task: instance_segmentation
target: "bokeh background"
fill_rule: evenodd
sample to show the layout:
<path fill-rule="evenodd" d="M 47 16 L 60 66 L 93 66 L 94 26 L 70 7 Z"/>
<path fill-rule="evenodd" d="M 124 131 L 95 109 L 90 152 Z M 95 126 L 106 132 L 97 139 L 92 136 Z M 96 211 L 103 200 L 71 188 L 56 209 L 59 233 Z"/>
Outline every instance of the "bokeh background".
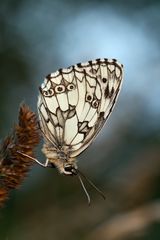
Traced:
<path fill-rule="evenodd" d="M 36 112 L 38 88 L 46 75 L 62 67 L 66 67 L 73 64 L 101 57 L 116 58 L 124 64 L 125 74 L 124 83 L 116 106 L 109 120 L 93 144 L 79 158 L 79 168 L 105 192 L 107 197 L 105 201 L 91 188 L 87 185 L 93 202 L 88 208 L 86 198 L 76 177 L 70 178 L 60 176 L 55 169 L 44 169 L 39 166 L 34 167 L 20 189 L 12 192 L 9 200 L 0 212 L 0 240 L 49 240 L 53 239 L 60 240 L 94 240 L 98 239 L 119 240 L 155 240 L 160 239 L 160 189 L 159 185 L 160 175 L 160 27 L 160 1 L 152 0 L 127 1 L 123 0 L 102 1 L 94 0 L 69 1 L 49 0 L 44 1 L 20 0 L 11 1 L 7 0 L 0 0 L 0 126 L 0 132 L 2 140 L 9 132 L 13 125 L 17 120 L 18 111 L 20 103 L 25 102 Z M 39 160 L 45 161 L 39 147 L 36 152 Z"/>

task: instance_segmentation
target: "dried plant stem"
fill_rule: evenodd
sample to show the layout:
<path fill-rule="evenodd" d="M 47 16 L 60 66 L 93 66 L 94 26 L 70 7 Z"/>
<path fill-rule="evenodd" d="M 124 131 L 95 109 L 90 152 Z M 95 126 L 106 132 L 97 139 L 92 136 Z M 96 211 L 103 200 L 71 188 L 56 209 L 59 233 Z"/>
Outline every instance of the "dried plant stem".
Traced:
<path fill-rule="evenodd" d="M 19 154 L 18 151 L 29 155 L 34 157 L 34 149 L 38 144 L 40 140 L 37 118 L 35 113 L 31 111 L 27 105 L 23 104 L 20 108 L 19 113 L 19 120 L 18 124 L 14 126 L 13 130 L 10 136 L 6 137 L 6 138 L 1 145 L 0 150 L 0 206 L 2 206 L 8 197 L 10 190 L 18 188 L 21 184 L 30 168 L 34 163 L 32 160 Z"/>

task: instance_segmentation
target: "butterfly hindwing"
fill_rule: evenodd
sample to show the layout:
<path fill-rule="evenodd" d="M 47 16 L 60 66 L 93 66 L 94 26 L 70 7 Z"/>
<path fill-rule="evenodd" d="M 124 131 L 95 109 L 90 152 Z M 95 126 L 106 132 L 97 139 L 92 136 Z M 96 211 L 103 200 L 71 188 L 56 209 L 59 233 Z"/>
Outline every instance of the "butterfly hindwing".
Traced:
<path fill-rule="evenodd" d="M 40 122 L 40 127 L 47 142 L 48 141 L 56 148 L 64 147 L 69 153 L 70 157 L 74 157 L 78 155 L 87 148 L 100 130 L 111 112 L 119 92 L 122 80 L 122 68 L 124 67 L 115 60 L 101 59 L 78 64 L 65 69 L 61 69 L 47 76 L 40 89 L 39 101 L 38 102 L 38 107 Z"/>

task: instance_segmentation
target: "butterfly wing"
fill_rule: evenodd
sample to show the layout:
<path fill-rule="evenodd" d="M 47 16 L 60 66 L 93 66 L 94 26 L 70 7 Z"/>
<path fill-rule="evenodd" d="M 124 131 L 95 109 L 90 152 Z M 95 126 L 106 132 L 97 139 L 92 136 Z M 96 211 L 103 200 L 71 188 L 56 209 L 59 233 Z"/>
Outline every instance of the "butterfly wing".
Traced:
<path fill-rule="evenodd" d="M 101 59 L 78 64 L 65 69 L 61 69 L 56 72 L 49 75 L 46 78 L 40 89 L 40 94 L 38 104 L 38 109 L 40 121 L 40 126 L 46 140 L 46 141 L 50 142 L 55 149 L 63 147 L 69 153 L 70 157 L 74 157 L 78 155 L 88 147 L 100 130 L 109 116 L 113 108 L 121 86 L 123 71 L 122 72 L 123 66 L 115 60 Z"/>

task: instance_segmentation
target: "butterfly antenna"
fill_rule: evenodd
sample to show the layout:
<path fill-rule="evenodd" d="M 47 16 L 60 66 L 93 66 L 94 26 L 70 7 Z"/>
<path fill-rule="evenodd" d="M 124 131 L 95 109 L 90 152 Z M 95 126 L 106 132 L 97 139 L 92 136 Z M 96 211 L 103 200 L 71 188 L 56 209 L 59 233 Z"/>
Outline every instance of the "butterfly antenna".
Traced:
<path fill-rule="evenodd" d="M 104 200 L 106 199 L 106 196 L 104 194 L 93 182 L 80 171 L 78 169 L 79 176 L 82 176 L 95 190 L 101 195 Z"/>
<path fill-rule="evenodd" d="M 90 196 L 84 184 L 80 175 L 79 173 L 78 176 L 78 177 L 80 181 L 82 187 L 87 197 L 88 203 L 89 206 L 91 202 Z"/>

